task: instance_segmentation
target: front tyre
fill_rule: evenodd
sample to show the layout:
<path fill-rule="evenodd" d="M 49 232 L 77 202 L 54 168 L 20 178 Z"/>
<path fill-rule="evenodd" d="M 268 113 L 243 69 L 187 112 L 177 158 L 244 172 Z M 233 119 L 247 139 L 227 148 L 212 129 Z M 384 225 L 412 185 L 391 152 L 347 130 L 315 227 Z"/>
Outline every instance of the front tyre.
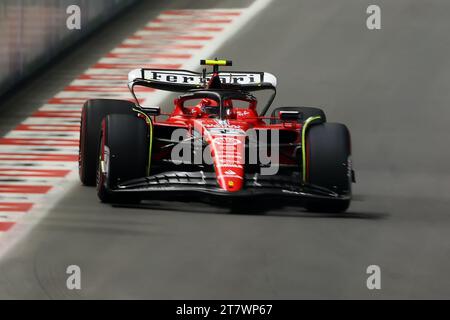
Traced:
<path fill-rule="evenodd" d="M 122 193 L 114 194 L 113 191 L 120 183 L 133 179 L 144 177 L 147 175 L 147 171 L 149 152 L 149 129 L 144 119 L 135 116 L 114 114 L 106 116 L 102 122 L 99 149 L 99 159 L 97 167 L 97 190 L 98 196 L 102 202 L 126 203 L 133 202 L 139 202 L 139 198 L 133 195 L 123 194 Z"/>
<path fill-rule="evenodd" d="M 323 124 L 312 125 L 308 130 L 306 134 L 306 156 L 305 181 L 310 184 L 326 188 L 335 192 L 347 199 L 313 199 L 307 200 L 306 207 L 308 210 L 318 212 L 343 212 L 347 210 L 350 204 L 352 176 L 351 153 L 351 147 L 350 134 L 348 129 L 345 125 L 337 123 L 321 123 Z"/>
<path fill-rule="evenodd" d="M 80 126 L 79 157 L 79 176 L 82 183 L 88 186 L 94 186 L 96 183 L 96 174 L 98 149 L 100 138 L 101 123 L 105 116 L 109 114 L 134 114 L 133 108 L 136 106 L 131 102 L 123 100 L 103 99 L 94 99 L 86 101 L 84 105 L 82 111 Z"/>

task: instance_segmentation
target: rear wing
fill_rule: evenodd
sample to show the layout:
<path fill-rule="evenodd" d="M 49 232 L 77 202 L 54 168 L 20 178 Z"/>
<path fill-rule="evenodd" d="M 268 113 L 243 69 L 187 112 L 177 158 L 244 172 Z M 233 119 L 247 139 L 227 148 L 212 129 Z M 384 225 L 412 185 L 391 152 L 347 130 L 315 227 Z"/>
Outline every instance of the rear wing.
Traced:
<path fill-rule="evenodd" d="M 249 92 L 264 90 L 271 90 L 272 94 L 265 105 L 260 114 L 265 116 L 276 96 L 276 90 L 277 80 L 274 75 L 266 72 L 225 71 L 220 71 L 209 73 L 204 72 L 200 73 L 187 70 L 157 69 L 135 69 L 130 72 L 128 78 L 128 86 L 137 103 L 139 102 L 134 91 L 134 86 L 144 86 L 160 90 L 174 92 L 186 92 L 192 90 L 196 90 L 206 89 L 212 76 L 218 76 L 220 80 L 222 89 L 235 90 L 241 90 Z"/>
<path fill-rule="evenodd" d="M 161 90 L 173 92 L 184 92 L 196 89 L 205 89 L 208 82 L 214 73 L 200 73 L 187 70 L 155 69 L 135 69 L 130 72 L 128 77 L 130 90 L 135 85 L 145 86 Z M 227 89 L 235 89 L 247 91 L 253 91 L 276 88 L 277 80 L 275 76 L 269 73 L 263 72 L 227 71 L 219 71 L 218 74 L 223 87 Z"/>

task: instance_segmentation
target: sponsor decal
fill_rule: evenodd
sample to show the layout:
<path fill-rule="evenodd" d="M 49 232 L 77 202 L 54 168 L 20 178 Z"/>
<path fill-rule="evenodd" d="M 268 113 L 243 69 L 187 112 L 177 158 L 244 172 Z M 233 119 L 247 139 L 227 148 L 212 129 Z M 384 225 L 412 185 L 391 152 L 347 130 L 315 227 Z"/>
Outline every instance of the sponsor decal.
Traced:
<path fill-rule="evenodd" d="M 252 113 L 250 111 L 246 110 L 236 110 L 237 115 L 239 116 L 246 117 L 244 116 L 248 116 Z"/>
<path fill-rule="evenodd" d="M 211 135 L 230 135 L 237 136 L 242 135 L 240 136 L 245 136 L 245 131 L 241 129 L 233 128 L 228 128 L 224 127 L 220 128 L 219 127 L 215 128 L 211 128 L 207 131 L 209 131 Z"/>
<path fill-rule="evenodd" d="M 106 175 L 107 176 L 109 172 L 110 156 L 110 151 L 108 146 L 104 146 L 104 151 L 102 165 L 102 173 Z"/>
<path fill-rule="evenodd" d="M 239 139 L 232 137 L 215 137 L 217 138 L 213 138 L 213 142 L 219 145 L 223 146 L 227 145 L 228 146 L 236 146 L 242 144 L 242 140 L 241 142 Z"/>
<path fill-rule="evenodd" d="M 191 85 L 200 85 L 207 81 L 211 80 L 211 74 L 208 74 L 204 80 L 201 75 L 197 73 L 185 72 L 161 71 L 152 70 L 144 69 L 143 71 L 144 79 L 149 80 L 168 83 Z M 262 73 L 240 73 L 220 72 L 219 75 L 221 82 L 225 84 L 256 84 L 262 82 Z"/>
<path fill-rule="evenodd" d="M 220 168 L 224 167 L 229 168 L 242 169 L 243 167 L 242 165 L 232 162 L 226 162 L 224 163 L 219 163 L 215 166 L 218 168 Z"/>

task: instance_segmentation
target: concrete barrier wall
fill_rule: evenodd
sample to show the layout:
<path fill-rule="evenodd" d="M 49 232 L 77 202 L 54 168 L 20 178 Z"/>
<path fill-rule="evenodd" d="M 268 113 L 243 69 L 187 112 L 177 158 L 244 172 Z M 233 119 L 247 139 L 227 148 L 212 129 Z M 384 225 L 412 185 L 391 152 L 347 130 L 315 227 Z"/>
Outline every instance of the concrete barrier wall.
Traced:
<path fill-rule="evenodd" d="M 52 59 L 63 50 L 88 34 L 97 27 L 137 0 L 1 0 L 0 5 L 0 95 L 8 90 L 43 65 Z M 77 5 L 81 10 L 81 30 L 68 30 L 66 22 L 69 16 L 66 9 L 72 5 Z"/>

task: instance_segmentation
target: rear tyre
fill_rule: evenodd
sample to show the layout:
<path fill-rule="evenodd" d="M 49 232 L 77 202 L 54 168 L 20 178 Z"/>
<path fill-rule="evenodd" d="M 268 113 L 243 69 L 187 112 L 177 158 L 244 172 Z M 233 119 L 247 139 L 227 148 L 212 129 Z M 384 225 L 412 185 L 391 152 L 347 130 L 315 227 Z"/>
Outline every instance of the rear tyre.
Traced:
<path fill-rule="evenodd" d="M 306 181 L 311 184 L 329 189 L 341 195 L 350 198 L 345 200 L 337 199 L 323 200 L 315 199 L 307 200 L 306 204 L 306 208 L 311 211 L 322 212 L 343 212 L 347 210 L 350 204 L 352 176 L 351 153 L 351 144 L 349 131 L 345 125 L 336 123 L 322 123 L 310 127 L 307 132 L 306 141 Z"/>
<path fill-rule="evenodd" d="M 145 177 L 147 173 L 147 169 L 149 152 L 149 130 L 146 121 L 136 116 L 114 114 L 106 116 L 102 122 L 99 146 L 99 159 L 97 167 L 97 188 L 98 196 L 102 202 L 127 203 L 135 203 L 141 201 L 137 196 L 125 194 L 113 194 L 112 190 L 116 188 L 120 183 L 133 179 Z"/>
<path fill-rule="evenodd" d="M 300 112 L 298 121 L 301 123 L 305 121 L 310 117 L 317 116 L 321 116 L 323 122 L 326 122 L 326 116 L 323 110 L 319 108 L 315 107 L 277 107 L 279 108 L 274 109 L 271 116 L 274 117 L 278 117 L 279 112 L 282 111 L 298 111 Z M 270 124 L 274 124 L 279 122 L 280 121 L 276 119 L 272 119 Z"/>
<path fill-rule="evenodd" d="M 88 100 L 84 105 L 82 111 L 80 129 L 79 156 L 79 174 L 81 182 L 85 185 L 90 186 L 95 186 L 96 180 L 97 154 L 100 137 L 101 122 L 106 115 L 111 114 L 134 114 L 133 108 L 135 105 L 131 102 L 122 100 L 102 99 L 94 99 L 92 100 Z"/>

